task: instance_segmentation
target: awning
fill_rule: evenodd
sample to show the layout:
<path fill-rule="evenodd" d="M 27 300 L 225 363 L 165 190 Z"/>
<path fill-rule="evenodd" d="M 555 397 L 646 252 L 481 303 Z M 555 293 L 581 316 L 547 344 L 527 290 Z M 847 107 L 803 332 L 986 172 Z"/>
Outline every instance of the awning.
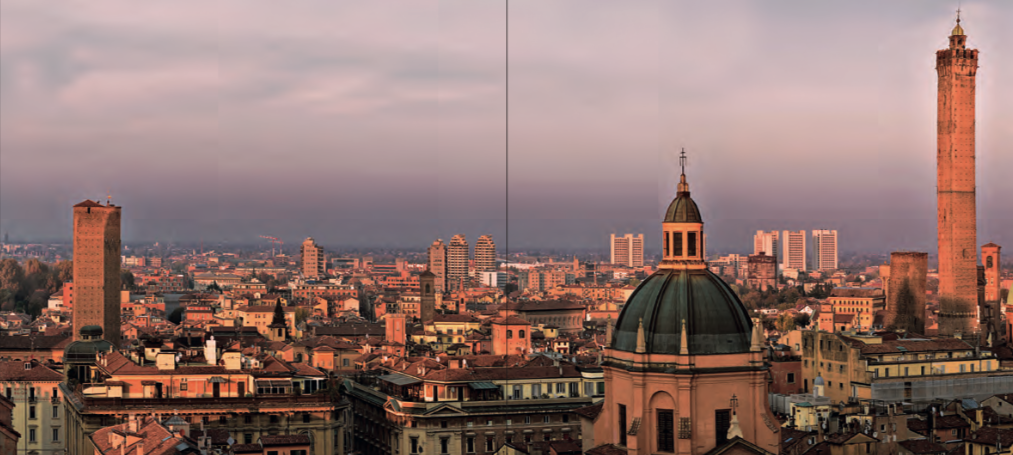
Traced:
<path fill-rule="evenodd" d="M 416 384 L 422 382 L 421 380 L 413 377 L 398 373 L 391 373 L 393 374 L 379 376 L 377 379 L 390 383 L 401 386 Z"/>
<path fill-rule="evenodd" d="M 228 380 L 222 377 L 216 376 L 211 377 L 207 380 L 211 383 L 228 383 Z"/>
<path fill-rule="evenodd" d="M 468 384 L 471 389 L 478 390 L 499 390 L 500 387 L 493 383 L 489 382 L 472 382 Z"/>
<path fill-rule="evenodd" d="M 270 387 L 277 388 L 288 387 L 292 387 L 291 380 L 256 380 L 256 387 Z"/>

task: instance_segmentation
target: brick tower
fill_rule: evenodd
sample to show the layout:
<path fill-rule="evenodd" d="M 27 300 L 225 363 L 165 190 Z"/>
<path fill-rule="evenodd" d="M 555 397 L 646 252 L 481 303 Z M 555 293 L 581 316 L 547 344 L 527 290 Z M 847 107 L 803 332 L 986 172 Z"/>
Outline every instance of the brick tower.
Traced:
<path fill-rule="evenodd" d="M 938 90 L 937 159 L 938 236 L 940 310 L 939 315 L 939 334 L 952 335 L 958 331 L 968 335 L 977 331 L 977 270 L 975 172 L 975 78 L 978 65 L 978 51 L 966 48 L 966 36 L 960 22 L 958 10 L 957 23 L 949 38 L 949 48 L 937 51 Z"/>
<path fill-rule="evenodd" d="M 1001 271 L 1000 262 L 1001 256 L 1000 254 L 1001 248 L 998 244 L 991 243 L 982 246 L 982 257 L 986 282 L 984 300 L 987 302 L 998 302 L 1000 298 L 1001 284 Z"/>
<path fill-rule="evenodd" d="M 103 338 L 119 348 L 120 344 L 120 294 L 121 208 L 110 203 L 102 205 L 89 199 L 74 206 L 74 231 L 73 276 L 75 299 L 73 311 L 74 339 L 80 339 L 80 328 L 90 325 L 97 325 L 103 327 Z"/>

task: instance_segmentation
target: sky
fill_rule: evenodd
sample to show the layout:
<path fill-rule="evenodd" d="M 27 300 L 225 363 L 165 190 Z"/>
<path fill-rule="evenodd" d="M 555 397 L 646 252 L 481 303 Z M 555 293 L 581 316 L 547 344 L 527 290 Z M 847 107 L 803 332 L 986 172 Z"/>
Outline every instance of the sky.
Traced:
<path fill-rule="evenodd" d="M 255 243 L 260 235 L 278 236 L 293 246 L 309 235 L 325 245 L 425 247 L 435 239 L 491 233 L 501 248 L 607 248 L 609 233 L 644 232 L 648 249 L 660 249 L 660 220 L 676 189 L 679 150 L 687 150 L 689 187 L 704 216 L 710 250 L 749 253 L 755 230 L 837 228 L 842 251 L 936 250 L 935 163 L 936 79 L 934 51 L 946 47 L 957 5 L 955 1 L 752 2 L 515 0 L 509 3 L 509 31 L 505 2 L 462 0 L 272 2 L 265 0 L 212 0 L 185 5 L 170 1 L 85 0 L 0 2 L 0 229 L 18 241 L 67 241 L 71 234 L 71 205 L 110 194 L 123 209 L 123 241 Z M 978 242 L 1013 246 L 1013 83 L 1013 2 L 964 0 L 961 8 L 970 46 L 981 50 L 977 87 Z"/>

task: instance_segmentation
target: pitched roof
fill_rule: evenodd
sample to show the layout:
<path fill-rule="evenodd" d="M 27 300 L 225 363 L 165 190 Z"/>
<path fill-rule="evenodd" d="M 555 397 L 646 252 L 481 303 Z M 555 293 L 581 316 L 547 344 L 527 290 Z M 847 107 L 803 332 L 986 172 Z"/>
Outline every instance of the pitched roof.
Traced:
<path fill-rule="evenodd" d="M 6 361 L 0 361 L 0 377 L 5 381 L 20 381 L 33 382 L 38 381 L 42 382 L 49 381 L 61 382 L 63 379 L 63 375 L 41 364 L 34 360 L 28 362 L 8 360 Z M 26 364 L 30 365 L 29 369 L 24 368 Z"/>

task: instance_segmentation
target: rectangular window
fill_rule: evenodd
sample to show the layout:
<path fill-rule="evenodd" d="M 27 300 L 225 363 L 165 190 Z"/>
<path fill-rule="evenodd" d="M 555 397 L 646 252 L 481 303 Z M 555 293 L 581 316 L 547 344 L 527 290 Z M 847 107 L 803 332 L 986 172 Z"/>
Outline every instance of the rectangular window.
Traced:
<path fill-rule="evenodd" d="M 468 437 L 466 441 L 466 453 L 473 453 L 475 452 L 474 439 L 473 437 Z"/>
<path fill-rule="evenodd" d="M 544 415 L 543 418 L 543 423 L 550 423 L 551 421 L 550 416 L 548 415 Z"/>
<path fill-rule="evenodd" d="M 29 406 L 29 419 L 36 419 L 36 407 L 34 406 Z"/>
<path fill-rule="evenodd" d="M 269 419 L 271 424 L 277 424 L 279 421 L 279 417 L 276 415 L 270 415 L 270 417 Z"/>
<path fill-rule="evenodd" d="M 675 439 L 674 428 L 674 415 L 673 410 L 658 409 L 657 412 L 657 443 L 658 451 L 663 452 L 674 452 Z"/>
<path fill-rule="evenodd" d="M 605 385 L 604 381 L 603 381 L 595 383 L 597 384 L 597 395 L 603 395 L 605 392 Z"/>
<path fill-rule="evenodd" d="M 558 383 L 556 386 L 556 393 L 561 394 L 562 394 L 566 392 L 566 387 L 565 383 Z"/>
<path fill-rule="evenodd" d="M 909 376 L 909 367 L 904 367 L 904 376 Z"/>
<path fill-rule="evenodd" d="M 488 452 L 493 452 L 494 448 L 494 438 L 489 437 L 485 439 L 485 451 Z"/>
<path fill-rule="evenodd" d="M 678 257 L 683 255 L 683 245 L 682 232 L 672 232 L 672 238 L 673 256 Z"/>
<path fill-rule="evenodd" d="M 59 406 L 52 406 L 52 418 L 54 419 L 58 419 L 59 417 Z"/>
<path fill-rule="evenodd" d="M 310 423 L 311 419 L 311 414 L 309 413 L 303 413 L 303 423 Z"/>
<path fill-rule="evenodd" d="M 542 393 L 541 384 L 533 384 L 531 387 L 531 394 L 532 398 L 537 398 L 541 397 Z"/>
<path fill-rule="evenodd" d="M 443 428 L 448 428 L 448 422 L 445 420 L 444 420 L 440 422 L 440 427 Z"/>
<path fill-rule="evenodd" d="M 349 359 L 345 358 L 346 359 L 342 359 L 342 363 L 343 367 L 348 367 L 349 365 Z"/>
<path fill-rule="evenodd" d="M 687 244 L 688 256 L 692 257 L 697 255 L 697 232 L 688 232 L 687 235 Z"/>
<path fill-rule="evenodd" d="M 514 385 L 513 388 L 512 399 L 522 399 L 522 387 L 519 385 Z"/>
<path fill-rule="evenodd" d="M 440 441 L 440 453 L 443 454 L 448 454 L 449 452 L 449 439 L 445 438 L 441 438 Z"/>
<path fill-rule="evenodd" d="M 12 396 L 12 388 L 8 387 L 6 389 L 6 398 L 9 400 L 11 400 Z"/>
<path fill-rule="evenodd" d="M 564 423 L 568 423 L 569 421 L 569 415 L 567 414 L 563 414 L 562 417 L 562 422 Z"/>
<path fill-rule="evenodd" d="M 664 253 L 666 256 L 670 255 L 670 239 L 668 231 L 663 233 L 664 247 Z"/>
<path fill-rule="evenodd" d="M 410 439 L 410 453 L 415 454 L 419 453 L 419 442 L 417 437 L 413 437 L 411 438 Z"/>
<path fill-rule="evenodd" d="M 531 417 L 529 416 L 525 416 L 524 419 L 524 423 L 526 424 L 530 424 L 531 422 Z"/>
<path fill-rule="evenodd" d="M 32 428 L 33 429 L 29 429 L 29 442 L 33 443 L 37 442 L 37 436 L 36 429 Z"/>
<path fill-rule="evenodd" d="M 52 440 L 53 442 L 57 442 L 60 440 L 59 437 L 59 429 L 57 428 L 53 428 L 52 431 Z"/>
<path fill-rule="evenodd" d="M 795 377 L 794 373 L 787 373 L 787 377 L 786 382 L 790 384 L 796 383 L 795 382 Z"/>
<path fill-rule="evenodd" d="M 251 424 L 253 421 L 252 415 L 246 414 L 248 415 L 244 415 L 244 423 L 247 424 Z"/>
<path fill-rule="evenodd" d="M 184 391 L 188 390 L 188 385 L 185 378 L 180 382 L 179 389 L 180 391 Z"/>
<path fill-rule="evenodd" d="M 626 406 L 622 404 L 619 404 L 618 414 L 619 436 L 619 444 L 625 446 L 627 443 L 627 425 Z"/>
<path fill-rule="evenodd" d="M 730 426 L 731 418 L 731 411 L 727 409 L 715 410 L 715 421 L 716 441 L 716 445 L 721 445 L 727 442 L 727 433 Z"/>

